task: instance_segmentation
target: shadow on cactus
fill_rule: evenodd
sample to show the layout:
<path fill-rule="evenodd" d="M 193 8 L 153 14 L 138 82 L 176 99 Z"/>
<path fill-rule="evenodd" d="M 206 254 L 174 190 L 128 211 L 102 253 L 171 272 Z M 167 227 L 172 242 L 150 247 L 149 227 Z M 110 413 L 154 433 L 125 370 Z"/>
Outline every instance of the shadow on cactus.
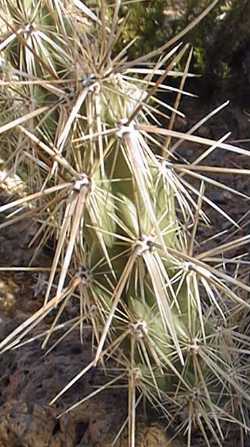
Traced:
<path fill-rule="evenodd" d="M 6 171 L 20 175 L 25 180 L 26 195 L 0 207 L 0 211 L 8 214 L 4 225 L 13 224 L 30 212 L 40 224 L 40 229 L 31 242 L 41 248 L 51 239 L 56 243 L 44 306 L 0 343 L 1 351 L 16 348 L 29 340 L 34 329 L 51 311 L 56 309 L 56 316 L 49 330 L 41 335 L 43 349 L 52 350 L 70 331 L 78 330 L 82 339 L 86 326 L 92 325 L 94 360 L 85 368 L 53 399 L 52 404 L 90 369 L 98 364 L 105 366 L 110 358 L 121 372 L 92 395 L 99 393 L 106 387 L 126 383 L 128 388 L 129 447 L 135 447 L 136 409 L 143 397 L 166 417 L 166 423 L 185 436 L 189 447 L 193 431 L 199 430 L 209 446 L 212 439 L 222 447 L 228 424 L 238 424 L 244 437 L 248 432 L 248 408 L 250 397 L 246 376 L 250 340 L 240 329 L 240 314 L 250 306 L 240 290 L 250 292 L 250 287 L 234 274 L 230 276 L 223 266 L 223 257 L 239 247 L 249 243 L 249 236 L 239 237 L 204 252 L 195 239 L 200 222 L 208 225 L 209 219 L 204 209 L 213 208 L 237 228 L 238 224 L 206 195 L 206 187 L 211 184 L 239 195 L 243 194 L 214 179 L 213 174 L 250 174 L 247 169 L 232 169 L 206 164 L 207 157 L 215 150 L 230 151 L 234 154 L 248 155 L 248 151 L 225 143 L 227 136 L 215 141 L 196 136 L 195 132 L 202 123 L 217 112 L 219 108 L 186 133 L 173 131 L 182 95 L 190 95 L 184 89 L 193 50 L 178 42 L 178 36 L 159 49 L 132 61 L 126 59 L 126 47 L 117 55 L 114 50 L 123 25 L 119 18 L 119 0 L 110 6 L 105 2 L 92 10 L 79 0 L 68 2 L 50 0 L 15 2 L 3 1 L 1 16 L 4 32 L 0 46 L 2 56 L 1 79 L 1 134 L 5 147 Z M 192 163 L 184 162 L 177 154 L 176 149 L 186 143 L 201 145 L 205 150 Z M 60 326 L 60 319 L 71 299 L 79 308 L 79 317 Z M 173 104 L 161 102 L 160 94 L 166 90 L 173 93 Z M 165 82 L 170 78 L 180 79 L 179 88 L 175 88 Z M 214 2 L 181 35 L 197 23 L 214 6 Z M 185 65 L 184 73 L 176 70 L 180 61 Z M 63 331 L 57 339 L 51 342 L 51 335 Z M 231 259 L 239 268 L 242 261 Z M 92 396 L 86 396 L 78 405 Z"/>

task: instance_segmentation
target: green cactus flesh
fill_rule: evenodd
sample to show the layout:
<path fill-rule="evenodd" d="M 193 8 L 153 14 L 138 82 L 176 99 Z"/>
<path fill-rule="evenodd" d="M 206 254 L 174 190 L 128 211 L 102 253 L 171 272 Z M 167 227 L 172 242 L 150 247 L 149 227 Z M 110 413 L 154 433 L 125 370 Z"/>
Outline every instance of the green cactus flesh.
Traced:
<path fill-rule="evenodd" d="M 244 307 L 244 301 L 232 289 L 236 282 L 204 262 L 202 257 L 194 254 L 190 242 L 197 221 L 205 216 L 201 208 L 201 196 L 193 185 L 189 185 L 176 168 L 174 154 L 166 148 L 161 125 L 157 121 L 161 112 L 155 107 L 153 99 L 168 74 L 174 70 L 180 58 L 186 56 L 186 48 L 172 48 L 168 55 L 162 54 L 155 67 L 126 61 L 126 51 L 115 55 L 116 41 L 119 36 L 118 4 L 112 23 L 108 2 L 91 10 L 81 1 L 66 1 L 34 0 L 15 2 L 1 0 L 5 20 L 1 46 L 4 62 L 2 73 L 5 83 L 1 87 L 1 95 L 8 103 L 1 101 L 3 124 L 1 128 L 2 137 L 8 139 L 5 160 L 25 179 L 27 194 L 21 203 L 31 205 L 40 224 L 43 244 L 51 237 L 56 245 L 44 307 L 0 344 L 2 351 L 18 344 L 50 309 L 58 308 L 58 314 L 44 342 L 45 347 L 71 296 L 77 296 L 81 312 L 78 324 L 82 332 L 85 323 L 92 325 L 96 355 L 90 367 L 111 357 L 125 373 L 131 402 L 143 393 L 152 405 L 170 410 L 172 419 L 181 420 L 182 431 L 187 435 L 190 443 L 192 428 L 198 426 L 204 436 L 209 431 L 216 440 L 223 439 L 221 420 L 235 421 L 242 413 L 228 415 L 230 403 L 237 396 L 240 401 L 249 402 L 243 378 L 228 373 L 242 364 L 237 334 L 230 348 L 225 349 L 225 334 L 231 309 Z M 212 142 L 200 139 L 201 144 L 211 146 Z M 222 381 L 225 392 L 221 394 Z M 214 142 L 219 148 L 223 143 Z"/>

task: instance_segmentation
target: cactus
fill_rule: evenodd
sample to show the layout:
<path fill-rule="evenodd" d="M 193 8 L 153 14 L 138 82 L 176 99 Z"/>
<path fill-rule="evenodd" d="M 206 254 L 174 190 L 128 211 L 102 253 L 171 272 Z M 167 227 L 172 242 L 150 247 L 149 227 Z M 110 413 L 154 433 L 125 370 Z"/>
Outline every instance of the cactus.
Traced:
<path fill-rule="evenodd" d="M 93 361 L 85 368 L 52 400 L 51 405 L 87 371 L 98 364 L 104 366 L 110 358 L 120 372 L 104 387 L 126 382 L 128 387 L 128 409 L 129 447 L 135 447 L 136 409 L 143 396 L 152 407 L 160 409 L 175 428 L 186 436 L 188 447 L 194 430 L 200 430 L 208 445 L 212 437 L 222 447 L 227 423 L 238 423 L 243 433 L 248 431 L 246 411 L 250 399 L 244 374 L 249 343 L 247 335 L 240 331 L 240 319 L 243 311 L 250 306 L 240 292 L 250 288 L 243 281 L 223 270 L 217 257 L 249 242 L 249 237 L 240 237 L 204 252 L 196 250 L 195 241 L 199 222 L 208 223 L 208 217 L 202 208 L 204 203 L 219 212 L 234 225 L 234 221 L 205 195 L 205 184 L 215 182 L 218 187 L 241 194 L 229 187 L 204 175 L 205 166 L 201 161 L 216 148 L 246 155 L 247 151 L 223 142 L 198 137 L 191 131 L 184 134 L 174 131 L 173 126 L 181 95 L 186 94 L 184 87 L 192 52 L 188 45 L 179 44 L 177 37 L 159 49 L 132 61 L 126 59 L 126 47 L 118 55 L 115 51 L 122 24 L 119 19 L 120 2 L 102 2 L 93 8 L 79 0 L 33 0 L 11 2 L 3 0 L 1 17 L 4 31 L 0 46 L 2 55 L 1 108 L 2 123 L 0 129 L 7 171 L 17 173 L 25 182 L 26 194 L 0 208 L 1 212 L 10 212 L 4 225 L 17 221 L 21 210 L 24 215 L 31 210 L 41 227 L 33 241 L 40 248 L 50 240 L 55 241 L 55 252 L 50 270 L 44 306 L 0 343 L 1 351 L 17 347 L 25 341 L 31 332 L 51 311 L 56 309 L 56 316 L 49 331 L 43 335 L 43 349 L 52 349 L 69 331 L 78 329 L 82 339 L 85 326 L 91 324 L 93 336 Z M 203 144 L 204 154 L 191 164 L 180 161 L 176 156 L 177 140 Z M 63 334 L 51 345 L 51 339 L 70 300 L 79 308 L 79 319 L 69 322 Z M 158 92 L 167 89 L 178 95 L 174 107 L 159 100 Z M 179 89 L 164 82 L 171 77 L 181 80 Z M 210 167 L 211 172 L 227 173 L 226 168 Z M 164 127 L 160 120 L 169 114 L 169 127 Z M 247 170 L 235 168 L 234 173 L 249 174 Z M 213 2 L 196 22 L 212 9 Z M 180 60 L 186 69 L 180 72 Z"/>

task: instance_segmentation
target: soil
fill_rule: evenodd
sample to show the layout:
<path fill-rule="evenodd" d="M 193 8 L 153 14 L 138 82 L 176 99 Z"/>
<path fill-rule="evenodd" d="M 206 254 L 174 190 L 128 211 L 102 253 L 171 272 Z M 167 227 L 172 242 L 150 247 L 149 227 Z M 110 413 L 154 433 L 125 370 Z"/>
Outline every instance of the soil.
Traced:
<path fill-rule="evenodd" d="M 57 416 L 72 404 L 90 393 L 106 381 L 110 380 L 109 374 L 105 375 L 99 368 L 92 370 L 81 379 L 53 406 L 48 405 L 50 401 L 92 358 L 90 338 L 86 337 L 82 345 L 79 340 L 79 333 L 73 332 L 48 355 L 44 355 L 39 338 L 19 349 L 6 352 L 0 357 L 0 447 L 86 447 L 97 446 L 110 447 L 119 429 L 126 419 L 127 405 L 126 392 L 119 389 L 106 390 L 69 413 L 58 419 Z M 44 283 L 47 273 L 0 272 L 0 339 L 4 338 L 18 325 L 39 309 L 43 301 Z M 211 187 L 206 191 L 209 197 L 235 220 L 241 222 L 241 228 L 237 229 L 219 214 L 207 208 L 211 224 L 208 228 L 201 228 L 197 239 L 201 241 L 208 240 L 201 246 L 197 246 L 197 251 L 225 241 L 230 233 L 235 232 L 235 237 L 249 233 L 250 228 L 248 200 L 238 197 L 230 192 Z M 0 232 L 0 266 L 27 266 L 33 254 L 33 248 L 28 248 L 28 244 L 37 229 L 36 224 L 30 219 L 26 219 L 13 226 L 4 228 Z M 232 129 L 230 140 L 250 139 L 249 115 L 237 106 L 231 106 L 203 126 L 195 133 L 201 136 L 218 139 Z M 145 420 L 139 423 L 137 447 L 158 447 L 177 446 L 177 442 L 169 444 L 162 428 L 159 423 L 149 423 Z M 217 149 L 208 160 L 209 163 L 221 166 L 250 168 L 250 159 Z M 183 107 L 189 119 L 178 120 L 177 129 L 184 132 L 210 111 L 210 106 L 198 103 L 194 104 L 190 101 Z M 220 176 L 220 180 L 250 197 L 250 184 L 248 176 Z M 178 151 L 179 156 L 193 161 L 201 151 L 201 146 L 184 143 Z M 49 266 L 50 262 L 50 255 L 43 251 L 37 261 L 37 265 Z M 4 190 L 0 194 L 0 204 L 4 203 L 11 198 Z M 127 438 L 125 433 L 116 446 L 127 447 Z M 47 329 L 51 316 L 39 326 L 39 332 Z M 232 439 L 225 444 L 231 447 L 239 443 L 238 438 Z M 193 447 L 203 446 L 204 442 L 197 439 Z M 249 142 L 242 142 L 241 147 L 249 148 Z M 220 234 L 216 239 L 209 239 L 216 234 Z M 246 269 L 246 281 L 248 273 Z"/>
<path fill-rule="evenodd" d="M 224 211 L 229 216 L 236 222 L 240 224 L 240 229 L 237 230 L 237 226 L 232 224 L 219 213 L 204 203 L 204 209 L 210 220 L 210 225 L 204 228 L 200 227 L 198 237 L 198 241 L 202 241 L 202 249 L 205 249 L 205 241 L 209 238 L 209 248 L 229 238 L 230 236 L 239 237 L 249 233 L 250 227 L 249 197 L 250 195 L 250 184 L 249 175 L 215 174 L 203 172 L 204 176 L 209 177 L 245 195 L 245 198 L 231 192 L 210 184 L 205 191 L 205 195 Z M 195 135 L 205 138 L 213 139 L 217 141 L 230 132 L 231 133 L 226 140 L 227 143 L 238 146 L 248 151 L 250 147 L 250 118 L 248 114 L 240 105 L 234 104 L 229 104 L 228 106 L 213 117 L 195 131 Z M 184 103 L 182 110 L 185 114 L 187 118 L 179 120 L 177 126 L 177 130 L 185 132 L 225 101 L 225 96 L 221 100 L 217 99 L 217 104 L 211 104 L 211 102 L 203 103 L 196 99 L 190 99 Z M 247 155 L 241 155 L 220 149 L 215 149 L 201 164 L 220 167 L 250 169 L 250 157 Z M 194 162 L 204 151 L 204 146 L 184 142 L 178 150 L 176 154 L 190 162 Z M 210 237 L 224 231 L 226 233 L 211 241 Z M 189 176 L 189 180 L 192 185 L 196 184 L 195 179 Z"/>

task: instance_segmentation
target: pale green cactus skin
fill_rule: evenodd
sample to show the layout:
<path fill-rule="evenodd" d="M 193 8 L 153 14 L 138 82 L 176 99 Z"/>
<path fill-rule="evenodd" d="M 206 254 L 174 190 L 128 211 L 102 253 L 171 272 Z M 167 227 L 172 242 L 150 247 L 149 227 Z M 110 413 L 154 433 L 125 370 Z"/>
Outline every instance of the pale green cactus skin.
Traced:
<path fill-rule="evenodd" d="M 79 325 L 82 332 L 86 322 L 92 325 L 96 356 L 93 365 L 111 356 L 127 377 L 130 402 L 135 398 L 136 392 L 144 394 L 151 404 L 171 408 L 173 418 L 183 418 L 182 432 L 188 433 L 189 446 L 193 424 L 204 431 L 204 426 L 218 439 L 219 421 L 225 416 L 224 409 L 236 391 L 243 400 L 243 381 L 228 379 L 228 372 L 235 364 L 235 353 L 220 348 L 225 342 L 225 332 L 216 332 L 216 327 L 228 318 L 228 309 L 222 298 L 227 295 L 241 307 L 243 303 L 235 297 L 204 264 L 193 257 L 188 248 L 188 234 L 183 224 L 186 219 L 193 225 L 188 208 L 195 217 L 196 210 L 177 181 L 178 175 L 171 169 L 171 159 L 163 161 L 160 148 L 163 138 L 143 131 L 150 123 L 148 92 L 152 87 L 150 74 L 141 84 L 139 74 L 130 75 L 123 55 L 118 58 L 112 54 L 112 24 L 108 19 L 100 24 L 99 9 L 91 11 L 82 1 L 27 0 L 13 3 L 6 0 L 2 4 L 7 23 L 1 46 L 5 63 L 5 80 L 19 81 L 14 94 L 10 83 L 2 87 L 1 94 L 9 97 L 11 116 L 3 107 L 2 116 L 9 122 L 23 115 L 29 117 L 8 130 L 10 160 L 16 160 L 17 171 L 26 181 L 27 195 L 44 191 L 31 202 L 38 210 L 37 218 L 41 225 L 44 243 L 51 237 L 56 241 L 56 247 L 44 308 L 45 313 L 57 306 L 61 314 L 72 294 L 78 295 L 81 313 Z M 15 344 L 16 333 L 1 344 L 3 350 L 8 348 L 10 342 Z M 28 333 L 22 327 L 18 333 L 18 343 Z M 38 314 L 26 323 L 28 327 L 39 322 Z M 221 381 L 227 381 L 225 395 L 220 395 Z M 44 347 L 48 344 L 51 332 L 44 342 Z M 52 283 L 56 285 L 56 293 L 52 292 Z M 60 271 L 58 280 L 55 272 Z"/>

